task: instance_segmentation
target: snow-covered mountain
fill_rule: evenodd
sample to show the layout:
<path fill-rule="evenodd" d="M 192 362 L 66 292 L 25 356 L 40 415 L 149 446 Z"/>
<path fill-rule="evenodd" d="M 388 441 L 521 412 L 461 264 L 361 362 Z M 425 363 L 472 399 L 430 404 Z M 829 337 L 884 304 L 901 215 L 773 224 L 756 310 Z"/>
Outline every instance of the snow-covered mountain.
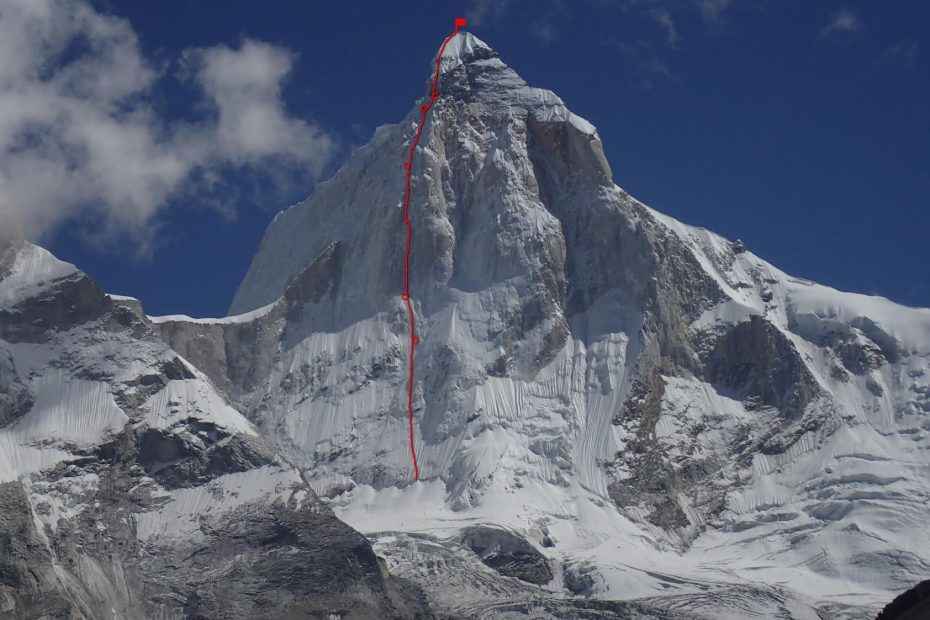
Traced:
<path fill-rule="evenodd" d="M 418 591 L 384 572 L 366 539 L 337 519 L 312 491 L 298 470 L 279 457 L 248 421 L 217 392 L 206 377 L 162 343 L 134 300 L 105 295 L 89 277 L 36 246 L 18 241 L 0 248 L 0 618 L 132 619 L 159 618 L 286 618 L 326 616 L 412 615 L 423 608 Z"/>
<path fill-rule="evenodd" d="M 0 354 L 0 440 L 33 456 L 17 458 L 16 479 L 43 478 L 75 448 L 46 426 L 25 438 L 40 399 L 41 373 L 53 351 L 68 379 L 54 379 L 55 402 L 79 402 L 64 392 L 75 380 L 96 381 L 99 399 L 78 412 L 94 421 L 94 446 L 128 422 L 98 401 L 109 396 L 133 428 L 149 428 L 210 454 L 223 442 L 199 435 L 203 423 L 267 456 L 231 471 L 223 458 L 223 476 L 297 476 L 293 487 L 246 480 L 235 483 L 240 503 L 274 488 L 251 506 L 303 505 L 351 538 L 332 513 L 366 535 L 394 577 L 371 577 L 367 559 L 353 575 L 378 593 L 357 597 L 405 616 L 420 604 L 409 579 L 423 591 L 433 612 L 447 617 L 668 618 L 867 618 L 930 572 L 930 310 L 905 308 L 887 300 L 841 292 L 784 274 L 738 243 L 676 221 L 645 207 L 615 184 L 595 127 L 571 113 L 554 93 L 530 87 L 478 38 L 463 33 L 450 42 L 441 61 L 440 98 L 432 108 L 413 162 L 411 288 L 421 341 L 415 356 L 415 438 L 422 480 L 414 483 L 407 432 L 406 392 L 409 328 L 403 300 L 403 162 L 420 118 L 418 106 L 399 124 L 380 127 L 335 176 L 273 221 L 225 319 L 144 316 L 132 301 L 101 297 L 110 310 L 75 322 L 67 305 L 26 304 L 17 294 L 47 301 L 44 281 L 65 277 L 48 267 L 0 268 L 0 309 L 6 359 Z M 136 472 L 153 499 L 134 508 L 137 546 L 168 532 L 200 537 L 188 515 L 236 507 L 206 499 L 212 479 L 198 470 L 201 456 Z M 163 377 L 152 387 L 140 378 L 167 363 L 183 378 Z M 38 319 L 64 321 L 49 342 Z M 125 385 L 143 393 L 124 407 Z M 183 547 L 217 553 L 209 540 Z M 27 499 L 45 491 L 20 481 Z M 88 511 L 87 498 L 68 500 Z"/>
<path fill-rule="evenodd" d="M 493 610 L 500 601 L 577 596 L 611 600 L 653 597 L 658 607 L 717 617 L 761 615 L 870 617 L 885 601 L 930 573 L 930 310 L 905 308 L 884 299 L 844 293 L 784 274 L 742 246 L 652 211 L 615 185 L 595 127 L 571 113 L 554 93 L 527 86 L 487 45 L 466 33 L 451 41 L 443 58 L 438 92 L 413 164 L 411 289 L 422 343 L 415 352 L 415 427 L 422 482 L 412 483 L 404 403 L 408 326 L 402 304 L 402 158 L 416 130 L 417 107 L 398 125 L 384 126 L 308 199 L 277 216 L 236 295 L 231 313 L 254 313 L 222 328 L 172 320 L 160 324 L 167 341 L 200 367 L 226 360 L 211 373 L 229 389 L 261 431 L 297 465 L 342 519 L 369 535 L 396 570 L 421 582 L 440 608 Z M 553 578 L 520 595 L 482 585 L 473 555 L 461 555 L 463 526 L 498 526 L 518 535 L 552 567 Z"/>

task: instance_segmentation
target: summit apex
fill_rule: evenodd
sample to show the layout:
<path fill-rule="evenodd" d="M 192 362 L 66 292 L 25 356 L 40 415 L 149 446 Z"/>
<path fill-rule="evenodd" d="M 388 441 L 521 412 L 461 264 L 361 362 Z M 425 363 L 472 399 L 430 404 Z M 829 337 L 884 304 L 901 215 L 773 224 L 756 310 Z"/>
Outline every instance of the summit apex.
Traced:
<path fill-rule="evenodd" d="M 453 64 L 463 63 L 471 61 L 475 59 L 481 59 L 493 57 L 497 55 L 491 47 L 483 41 L 469 32 L 458 32 L 448 43 L 442 51 L 442 63 L 444 69 Z"/>

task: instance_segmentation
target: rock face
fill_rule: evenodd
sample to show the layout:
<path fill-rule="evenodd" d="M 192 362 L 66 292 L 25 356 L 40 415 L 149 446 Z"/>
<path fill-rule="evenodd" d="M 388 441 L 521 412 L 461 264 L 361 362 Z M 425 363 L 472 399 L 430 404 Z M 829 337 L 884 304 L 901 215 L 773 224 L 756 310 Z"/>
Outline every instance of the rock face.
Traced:
<path fill-rule="evenodd" d="M 419 590 L 387 574 L 366 539 L 334 516 L 301 477 L 214 388 L 211 381 L 160 341 L 153 326 L 130 304 L 105 296 L 91 279 L 37 247 L 21 243 L 7 249 L 0 260 L 0 482 L 0 616 L 15 618 L 223 618 L 401 617 L 428 616 Z"/>
<path fill-rule="evenodd" d="M 820 390 L 816 380 L 789 339 L 773 325 L 757 315 L 751 315 L 749 320 L 737 324 L 717 338 L 705 364 L 705 379 L 714 385 L 734 390 L 749 408 L 774 407 L 789 418 L 799 418 Z"/>
<path fill-rule="evenodd" d="M 21 379 L 18 372 L 12 355 L 5 345 L 0 345 L 0 428 L 6 425 L 25 414 L 32 406 L 33 399 L 32 395 Z"/>
<path fill-rule="evenodd" d="M 916 585 L 912 588 L 896 597 L 893 601 L 884 607 L 875 620 L 919 620 L 930 616 L 930 579 Z"/>
<path fill-rule="evenodd" d="M 473 551 L 461 543 L 463 527 L 483 523 L 517 533 L 556 570 L 546 592 L 508 591 L 524 600 L 579 595 L 602 599 L 669 594 L 660 605 L 682 614 L 753 608 L 760 614 L 872 614 L 887 595 L 922 574 L 930 558 L 911 538 L 928 530 L 926 468 L 930 462 L 930 311 L 904 308 L 884 300 L 839 292 L 788 276 L 757 257 L 745 246 L 653 212 L 616 185 L 597 132 L 551 92 L 530 87 L 485 44 L 465 33 L 451 41 L 440 64 L 439 99 L 431 111 L 413 161 L 411 287 L 421 343 L 415 357 L 415 439 L 423 482 L 413 485 L 405 407 L 408 327 L 403 301 L 402 160 L 417 127 L 417 107 L 400 124 L 384 126 L 308 199 L 275 217 L 232 304 L 233 317 L 206 323 L 177 318 L 155 319 L 164 338 L 215 381 L 341 516 L 379 542 L 391 566 L 428 586 L 433 604 L 465 615 L 493 608 L 490 582 L 454 578 L 451 557 Z M 443 600 L 441 569 L 428 578 L 408 538 L 426 530 L 437 537 L 452 592 Z M 904 520 L 892 533 L 883 523 L 890 513 Z M 759 580 L 786 584 L 782 589 L 759 589 Z M 710 582 L 718 598 L 697 595 Z"/>
<path fill-rule="evenodd" d="M 533 547 L 530 543 L 518 535 L 499 528 L 483 526 L 470 526 L 462 530 L 461 538 L 463 543 L 481 558 L 482 562 L 503 575 L 516 578 L 529 583 L 540 585 L 548 584 L 553 577 L 547 558 Z"/>

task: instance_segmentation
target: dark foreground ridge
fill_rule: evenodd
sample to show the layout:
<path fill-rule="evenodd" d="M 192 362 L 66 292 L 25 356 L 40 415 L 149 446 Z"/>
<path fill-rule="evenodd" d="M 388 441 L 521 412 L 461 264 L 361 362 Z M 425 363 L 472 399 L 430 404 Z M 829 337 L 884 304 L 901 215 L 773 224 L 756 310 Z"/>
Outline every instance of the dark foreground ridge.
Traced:
<path fill-rule="evenodd" d="M 922 620 L 930 618 L 930 580 L 925 580 L 898 596 L 879 613 L 876 620 Z"/>

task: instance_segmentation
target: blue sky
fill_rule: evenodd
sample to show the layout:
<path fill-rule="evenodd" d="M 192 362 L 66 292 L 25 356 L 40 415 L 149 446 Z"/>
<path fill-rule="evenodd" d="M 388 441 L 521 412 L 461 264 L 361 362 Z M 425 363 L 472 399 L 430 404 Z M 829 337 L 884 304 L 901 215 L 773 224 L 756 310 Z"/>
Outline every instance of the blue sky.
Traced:
<path fill-rule="evenodd" d="M 145 2 L 33 0 L 50 11 L 27 15 L 16 0 L 0 0 L 0 105 L 22 105 L 24 121 L 0 123 L 0 217 L 14 217 L 27 234 L 94 276 L 109 291 L 141 297 L 149 314 L 222 315 L 274 213 L 304 197 L 380 124 L 398 121 L 424 92 L 429 61 L 457 15 L 469 17 L 470 28 L 531 84 L 555 90 L 575 112 L 598 126 L 617 183 L 648 204 L 679 219 L 744 241 L 750 249 L 787 272 L 846 290 L 884 295 L 907 305 L 930 306 L 930 6 L 925 0 L 883 2 L 756 0 L 511 0 L 507 2 L 270 2 L 175 0 Z M 24 96 L 38 86 L 51 93 L 38 104 Z M 9 59 L 38 58 L 32 67 Z"/>

